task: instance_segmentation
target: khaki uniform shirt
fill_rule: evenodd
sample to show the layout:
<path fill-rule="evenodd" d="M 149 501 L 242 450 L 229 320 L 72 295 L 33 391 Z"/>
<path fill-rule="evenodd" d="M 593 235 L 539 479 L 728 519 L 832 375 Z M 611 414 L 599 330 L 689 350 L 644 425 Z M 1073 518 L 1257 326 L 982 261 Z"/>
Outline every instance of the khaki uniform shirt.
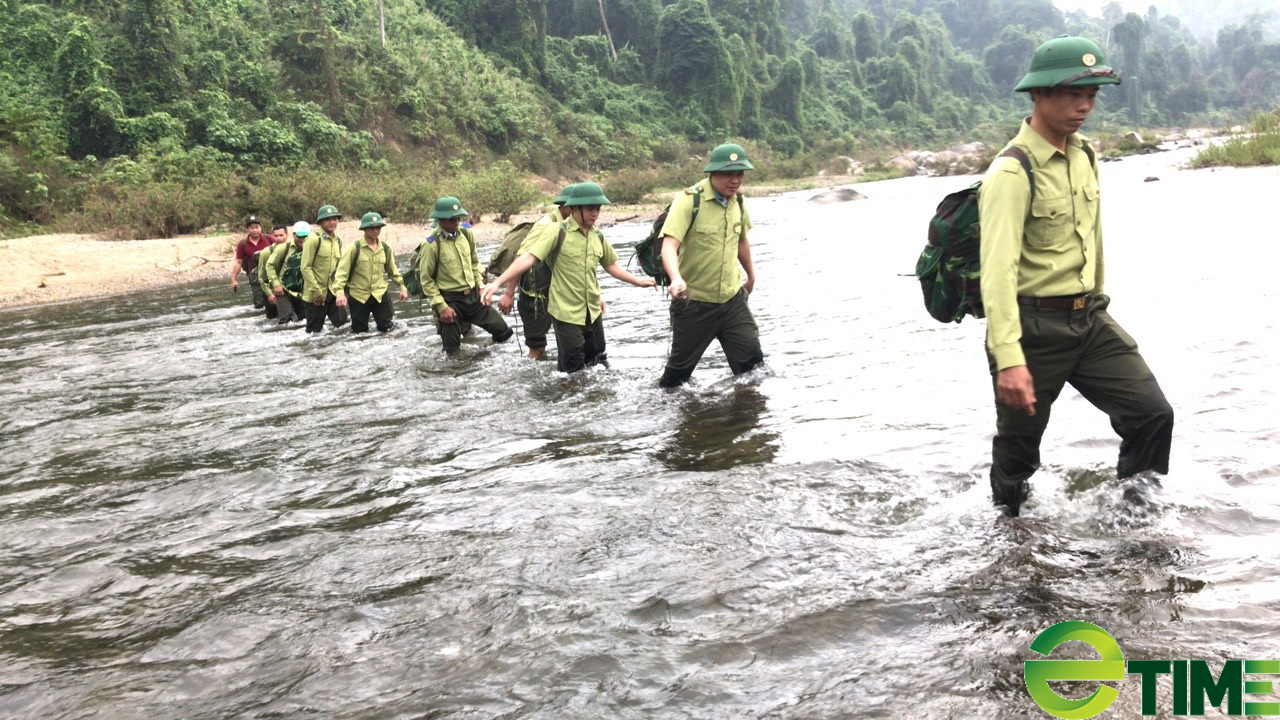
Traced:
<path fill-rule="evenodd" d="M 379 240 L 377 250 L 372 249 L 363 238 L 351 244 L 342 254 L 330 290 L 336 296 L 345 294 L 362 303 L 367 303 L 371 297 L 380 303 L 389 287 L 385 277 L 390 276 L 400 287 L 404 288 L 404 281 L 395 263 L 394 253 L 386 242 Z"/>
<path fill-rule="evenodd" d="M 442 297 L 441 292 L 464 292 L 479 288 L 485 272 L 479 262 L 473 235 L 467 228 L 460 228 L 454 236 L 449 236 L 439 227 L 427 239 L 420 253 L 419 262 L 419 279 L 425 296 L 436 312 L 441 312 L 448 306 Z"/>
<path fill-rule="evenodd" d="M 1035 174 L 1036 192 L 1032 201 L 1028 178 L 1017 158 L 999 158 L 990 166 L 979 192 L 979 213 L 981 220 L 981 292 L 987 320 L 987 348 L 995 359 L 997 370 L 1025 364 L 1017 296 L 1048 297 L 1103 293 L 1103 260 L 1099 184 L 1095 168 L 1091 165 L 1079 133 L 1070 135 L 1065 155 L 1024 122 L 1019 133 L 1010 144 L 1024 149 Z"/>
<path fill-rule="evenodd" d="M 555 320 L 576 325 L 592 324 L 600 314 L 601 293 L 596 270 L 597 266 L 607 267 L 618 262 L 616 251 L 606 242 L 601 234 L 593 228 L 585 232 L 572 216 L 564 221 L 565 237 L 555 258 L 548 295 L 548 312 Z M 544 235 L 528 251 L 543 261 L 553 252 L 559 235 L 559 223 L 550 225 L 556 230 Z"/>
<path fill-rule="evenodd" d="M 549 235 L 554 238 L 558 236 L 560 224 L 562 219 L 558 208 L 539 218 L 522 241 L 517 256 L 528 253 L 533 246 L 542 240 L 544 236 Z M 531 297 L 544 297 L 541 293 L 526 292 L 522 287 L 520 292 Z"/>
<path fill-rule="evenodd" d="M 738 258 L 739 243 L 744 239 L 752 225 L 745 207 L 738 198 L 729 198 L 726 204 L 720 199 L 708 179 L 676 194 L 661 231 L 662 235 L 680 239 L 678 255 L 680 273 L 687 285 L 691 300 L 720 304 L 733 299 L 741 289 L 745 276 Z M 697 219 L 690 228 L 693 218 L 693 191 L 702 193 Z"/>
<path fill-rule="evenodd" d="M 267 262 L 267 269 L 268 281 L 271 287 L 269 292 L 274 292 L 274 287 L 278 285 L 284 287 L 282 276 L 284 267 L 290 255 L 301 252 L 301 248 L 291 239 L 283 243 L 275 245 Z M 284 288 L 286 293 L 295 297 L 302 298 L 300 293 Z"/>
<path fill-rule="evenodd" d="M 332 235 L 320 230 L 311 234 L 304 242 L 302 249 L 301 270 L 304 281 L 302 299 L 312 303 L 317 296 L 325 297 L 342 249 L 342 241 L 336 234 Z"/>
<path fill-rule="evenodd" d="M 284 243 L 274 243 L 269 247 L 261 251 L 258 257 L 258 263 L 255 273 L 257 282 L 267 295 L 273 295 L 274 291 L 274 286 L 270 284 L 270 279 L 268 269 L 270 265 L 270 258 L 278 248 L 281 245 L 287 244 L 288 240 Z"/>

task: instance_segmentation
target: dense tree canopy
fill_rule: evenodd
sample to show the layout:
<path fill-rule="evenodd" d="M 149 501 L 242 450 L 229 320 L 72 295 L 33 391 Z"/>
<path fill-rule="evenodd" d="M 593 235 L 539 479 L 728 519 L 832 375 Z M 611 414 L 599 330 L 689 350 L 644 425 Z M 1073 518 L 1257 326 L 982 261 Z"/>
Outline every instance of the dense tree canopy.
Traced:
<path fill-rule="evenodd" d="M 269 166 L 302 166 L 357 170 L 423 165 L 443 171 L 505 157 L 521 169 L 551 175 L 634 167 L 677 160 L 727 137 L 740 137 L 781 158 L 822 150 L 831 154 L 973 139 L 999 141 L 1027 103 L 1011 91 L 1037 43 L 1067 31 L 1095 38 L 1127 81 L 1105 91 L 1096 118 L 1123 127 L 1234 121 L 1280 104 L 1280 47 L 1265 15 L 1243 16 L 1208 39 L 1194 37 L 1176 16 L 1128 13 L 1112 2 L 1099 17 L 1058 11 L 1049 0 L 325 0 L 49 0 L 0 2 L 0 222 L 41 222 L 80 203 L 93 182 L 193 182 L 223 173 L 255 174 Z"/>

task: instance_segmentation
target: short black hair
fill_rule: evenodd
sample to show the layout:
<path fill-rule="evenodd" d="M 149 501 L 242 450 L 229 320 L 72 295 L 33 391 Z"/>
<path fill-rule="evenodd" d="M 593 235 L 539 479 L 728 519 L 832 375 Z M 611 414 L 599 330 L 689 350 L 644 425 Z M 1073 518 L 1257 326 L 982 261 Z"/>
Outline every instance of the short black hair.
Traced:
<path fill-rule="evenodd" d="M 275 230 L 283 229 L 287 231 L 289 230 L 288 225 L 278 224 L 273 226 L 272 230 L 273 234 Z"/>

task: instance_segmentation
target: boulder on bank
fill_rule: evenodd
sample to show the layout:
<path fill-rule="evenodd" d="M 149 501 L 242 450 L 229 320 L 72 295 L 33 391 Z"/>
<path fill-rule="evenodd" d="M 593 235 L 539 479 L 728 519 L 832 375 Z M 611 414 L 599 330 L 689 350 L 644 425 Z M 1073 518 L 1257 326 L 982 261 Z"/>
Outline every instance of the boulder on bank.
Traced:
<path fill-rule="evenodd" d="M 828 204 L 866 199 L 866 197 L 853 188 L 846 187 L 830 188 L 809 198 L 808 201 L 819 204 Z"/>

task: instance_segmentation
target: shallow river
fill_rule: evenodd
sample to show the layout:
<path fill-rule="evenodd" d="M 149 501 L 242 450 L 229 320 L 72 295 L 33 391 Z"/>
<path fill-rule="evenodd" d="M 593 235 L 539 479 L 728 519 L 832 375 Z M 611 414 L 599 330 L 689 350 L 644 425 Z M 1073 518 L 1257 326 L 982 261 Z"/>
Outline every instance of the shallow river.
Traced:
<path fill-rule="evenodd" d="M 869 199 L 827 206 L 805 202 L 814 192 L 750 199 L 758 283 L 752 299 L 769 367 L 735 381 L 714 345 L 689 386 L 671 394 L 656 388 L 668 341 L 665 299 L 604 277 L 610 366 L 567 379 L 515 347 L 467 340 L 461 358 L 447 359 L 417 302 L 397 306 L 399 328 L 386 338 L 273 330 L 219 284 L 0 313 L 0 718 L 627 718 L 1044 717 L 1022 686 L 1029 641 L 1058 620 L 1088 620 L 1108 630 L 1132 659 L 1261 659 L 1280 658 L 1280 420 L 1275 382 L 1280 375 L 1274 208 L 1280 189 L 1278 169 L 1178 171 L 1185 150 L 1102 165 L 1111 311 L 1137 339 L 1178 414 L 1171 473 L 1144 503 L 1126 501 L 1112 469 L 1118 446 L 1105 417 L 1068 388 L 1056 406 L 1025 517 L 1010 522 L 991 508 L 986 476 L 994 417 L 980 321 L 944 326 L 926 316 L 912 271 L 932 206 L 970 178 L 912 178 L 857 186 Z M 1106 717 L 1139 717 L 1140 685 L 1132 675 Z M 634 223 L 605 230 L 624 258 L 646 228 Z M 1162 681 L 1160 707 L 1168 713 L 1170 684 Z"/>

